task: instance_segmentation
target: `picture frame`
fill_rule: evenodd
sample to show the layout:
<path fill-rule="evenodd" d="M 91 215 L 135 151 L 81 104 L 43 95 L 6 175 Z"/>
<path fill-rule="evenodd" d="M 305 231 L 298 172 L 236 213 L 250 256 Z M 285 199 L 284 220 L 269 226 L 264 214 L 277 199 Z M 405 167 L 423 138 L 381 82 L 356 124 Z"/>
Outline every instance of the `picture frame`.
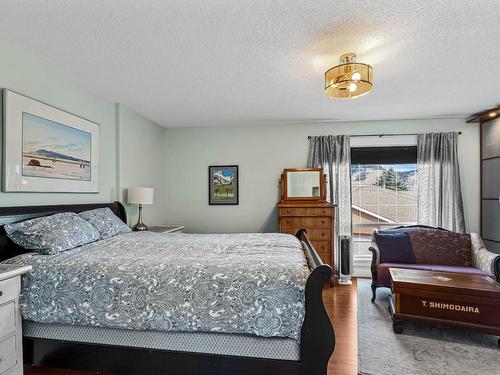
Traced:
<path fill-rule="evenodd" d="M 98 193 L 99 159 L 99 124 L 93 122 L 60 109 L 7 89 L 3 89 L 3 192 L 39 192 Z"/>
<path fill-rule="evenodd" d="M 209 205 L 239 205 L 239 170 L 238 165 L 216 165 L 214 166 L 209 166 L 208 170 L 209 180 Z"/>

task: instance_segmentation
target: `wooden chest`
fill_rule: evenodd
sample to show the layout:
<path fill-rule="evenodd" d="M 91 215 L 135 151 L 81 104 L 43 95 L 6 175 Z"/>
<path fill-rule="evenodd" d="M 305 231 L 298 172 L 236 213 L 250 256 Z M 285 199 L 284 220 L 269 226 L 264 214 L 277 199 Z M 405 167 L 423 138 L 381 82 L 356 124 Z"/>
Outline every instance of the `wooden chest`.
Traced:
<path fill-rule="evenodd" d="M 333 233 L 334 217 L 334 205 L 327 203 L 287 203 L 277 203 L 278 213 L 278 222 L 279 232 L 295 235 L 299 229 L 306 229 L 308 237 L 323 261 L 333 267 L 334 259 Z"/>
<path fill-rule="evenodd" d="M 500 335 L 500 284 L 488 276 L 419 270 L 390 268 L 393 292 L 390 303 L 390 308 L 393 315 L 393 331 L 402 334 L 404 321 L 417 322 L 446 326 L 454 326 L 494 335 Z"/>

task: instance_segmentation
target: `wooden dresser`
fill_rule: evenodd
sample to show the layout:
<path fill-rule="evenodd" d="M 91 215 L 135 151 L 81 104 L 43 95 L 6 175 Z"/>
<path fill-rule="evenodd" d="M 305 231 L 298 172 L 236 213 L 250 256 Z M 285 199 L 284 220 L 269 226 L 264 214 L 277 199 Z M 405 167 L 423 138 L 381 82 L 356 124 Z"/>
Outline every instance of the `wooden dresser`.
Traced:
<path fill-rule="evenodd" d="M 278 213 L 278 229 L 280 233 L 286 233 L 295 235 L 299 229 L 306 229 L 308 237 L 323 261 L 333 267 L 334 263 L 334 246 L 333 235 L 335 206 L 327 202 L 325 198 L 325 187 L 324 176 L 321 169 L 285 169 L 281 179 L 281 200 L 277 203 Z M 306 197 L 304 196 L 296 197 L 290 196 L 291 192 L 288 186 L 293 179 L 287 178 L 287 174 L 293 171 L 318 171 L 320 175 L 319 182 L 319 189 L 313 190 L 317 192 L 317 196 Z"/>
<path fill-rule="evenodd" d="M 323 261 L 333 267 L 333 243 L 332 238 L 333 234 L 334 212 L 334 205 L 326 203 L 310 204 L 312 203 L 278 203 L 277 206 L 279 211 L 278 224 L 280 233 L 287 233 L 295 235 L 299 229 L 306 229 L 308 237 Z"/>

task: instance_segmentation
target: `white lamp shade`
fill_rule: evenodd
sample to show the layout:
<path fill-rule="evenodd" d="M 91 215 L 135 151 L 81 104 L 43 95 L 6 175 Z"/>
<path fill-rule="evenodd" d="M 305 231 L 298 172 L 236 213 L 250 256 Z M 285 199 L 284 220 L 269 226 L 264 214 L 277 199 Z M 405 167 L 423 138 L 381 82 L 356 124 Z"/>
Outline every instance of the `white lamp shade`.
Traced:
<path fill-rule="evenodd" d="M 152 204 L 153 202 L 153 195 L 154 189 L 152 188 L 139 187 L 135 187 L 133 188 L 129 188 L 127 192 L 127 199 L 128 203 L 135 204 Z"/>

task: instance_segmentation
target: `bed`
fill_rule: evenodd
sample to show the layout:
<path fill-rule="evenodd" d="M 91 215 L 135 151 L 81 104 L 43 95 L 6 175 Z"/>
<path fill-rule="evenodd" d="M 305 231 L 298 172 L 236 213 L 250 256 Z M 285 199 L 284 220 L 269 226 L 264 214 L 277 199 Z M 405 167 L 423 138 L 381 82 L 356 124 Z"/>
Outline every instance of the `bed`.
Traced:
<path fill-rule="evenodd" d="M 334 331 L 322 302 L 322 286 L 329 281 L 332 270 L 322 263 L 302 229 L 295 237 L 279 234 L 191 235 L 178 234 L 138 233 L 124 234 L 55 255 L 33 255 L 18 247 L 6 237 L 2 225 L 61 212 L 80 212 L 96 208 L 108 207 L 125 223 L 126 215 L 122 204 L 116 203 L 103 204 L 18 207 L 0 208 L 0 260 L 12 264 L 30 264 L 35 268 L 23 280 L 23 318 L 25 363 L 81 369 L 106 371 L 114 374 L 201 373 L 253 374 L 257 373 L 288 374 L 326 374 L 327 364 L 335 345 Z"/>

